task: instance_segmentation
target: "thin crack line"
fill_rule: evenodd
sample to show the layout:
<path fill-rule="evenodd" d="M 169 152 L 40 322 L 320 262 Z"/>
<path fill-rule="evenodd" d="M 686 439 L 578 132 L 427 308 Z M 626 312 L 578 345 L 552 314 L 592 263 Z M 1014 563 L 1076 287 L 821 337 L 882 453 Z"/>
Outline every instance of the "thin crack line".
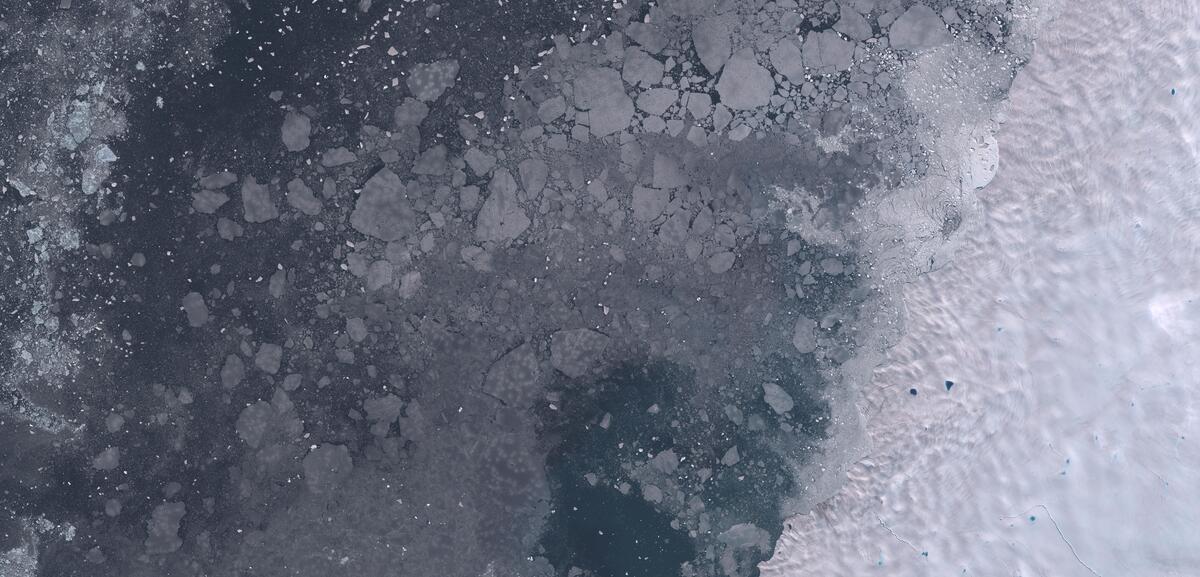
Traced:
<path fill-rule="evenodd" d="M 884 528 L 895 538 L 906 545 L 916 553 L 921 553 L 913 544 L 901 537 L 884 522 L 880 516 L 876 513 L 876 517 L 881 526 Z"/>
<path fill-rule="evenodd" d="M 1054 527 L 1060 538 L 1068 548 L 1070 552 L 1077 562 L 1091 573 L 1097 577 L 1103 576 L 1081 559 L 1073 545 L 1065 535 L 1060 526 L 1047 507 L 1043 504 L 1038 504 L 1021 515 L 1002 517 L 1011 519 L 1024 516 L 1032 509 L 1039 508 L 1044 511 Z"/>

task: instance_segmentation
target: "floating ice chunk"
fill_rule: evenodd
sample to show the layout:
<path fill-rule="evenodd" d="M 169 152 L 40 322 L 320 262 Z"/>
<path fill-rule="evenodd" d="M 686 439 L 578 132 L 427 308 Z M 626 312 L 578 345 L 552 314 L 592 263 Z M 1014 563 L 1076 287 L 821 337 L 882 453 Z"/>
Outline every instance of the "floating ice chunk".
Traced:
<path fill-rule="evenodd" d="M 556 96 L 546 100 L 539 105 L 537 112 L 539 119 L 544 123 L 549 123 L 561 117 L 566 111 L 566 102 L 564 97 L 560 96 Z"/>
<path fill-rule="evenodd" d="M 353 469 L 353 463 L 348 448 L 344 445 L 324 443 L 320 445 L 308 453 L 303 460 L 302 466 L 307 487 L 314 493 L 321 493 L 334 490 L 349 476 Z"/>
<path fill-rule="evenodd" d="M 539 384 L 540 370 L 538 366 L 538 360 L 533 348 L 529 343 L 525 343 L 508 352 L 492 365 L 485 376 L 483 387 L 484 391 L 512 406 L 523 407 L 534 400 Z"/>
<path fill-rule="evenodd" d="M 776 413 L 781 415 L 791 410 L 794 406 L 794 402 L 792 398 L 783 388 L 776 384 L 767 382 L 762 384 L 764 400 L 772 409 Z"/>
<path fill-rule="evenodd" d="M 608 170 L 604 169 L 597 177 L 587 184 L 587 191 L 598 203 L 605 203 L 608 199 L 608 192 L 606 183 Z"/>
<path fill-rule="evenodd" d="M 241 225 L 225 217 L 220 217 L 217 222 L 216 226 L 219 237 L 227 241 L 231 241 L 242 235 L 244 231 Z"/>
<path fill-rule="evenodd" d="M 204 189 L 192 194 L 193 198 L 192 205 L 193 209 L 202 214 L 213 214 L 230 199 L 227 194 L 211 190 Z"/>
<path fill-rule="evenodd" d="M 344 147 L 337 147 L 328 150 L 323 153 L 320 161 L 323 166 L 331 168 L 339 166 L 353 162 L 357 160 L 357 156 L 351 151 Z"/>
<path fill-rule="evenodd" d="M 347 318 L 346 325 L 346 334 L 355 342 L 363 342 L 368 334 L 368 330 L 366 324 L 362 318 L 357 317 Z"/>
<path fill-rule="evenodd" d="M 209 313 L 202 295 L 196 292 L 189 292 L 182 298 L 182 304 L 190 326 L 195 327 L 200 327 L 207 323 L 209 319 Z"/>
<path fill-rule="evenodd" d="M 689 180 L 688 176 L 681 168 L 678 160 L 674 156 L 658 153 L 654 155 L 653 166 L 652 186 L 656 188 L 665 189 L 682 187 L 688 184 Z"/>
<path fill-rule="evenodd" d="M 772 545 L 772 539 L 769 532 L 750 523 L 741 523 L 733 526 L 721 533 L 718 537 L 722 542 L 734 549 L 740 549 L 752 547 L 758 548 L 762 553 L 770 553 Z"/>
<path fill-rule="evenodd" d="M 477 241 L 505 242 L 515 239 L 529 227 L 531 222 L 520 204 L 517 194 L 517 183 L 509 171 L 502 169 L 495 173 L 488 186 L 489 194 L 476 218 L 475 229 L 475 237 Z"/>
<path fill-rule="evenodd" d="M 793 329 L 792 343 L 799 353 L 806 354 L 815 351 L 817 345 L 816 322 L 806 317 L 800 317 L 796 322 Z"/>
<path fill-rule="evenodd" d="M 571 378 L 578 378 L 584 376 L 594 367 L 609 344 L 609 337 L 600 333 L 587 329 L 560 330 L 552 335 L 550 348 L 551 352 L 551 363 L 554 368 Z"/>
<path fill-rule="evenodd" d="M 769 51 L 769 55 L 772 67 L 794 84 L 798 84 L 804 80 L 805 68 L 801 49 L 791 37 L 785 37 L 774 44 Z"/>
<path fill-rule="evenodd" d="M 283 351 L 280 345 L 269 343 L 262 343 L 254 357 L 255 366 L 267 373 L 272 375 L 277 373 L 281 365 Z"/>
<path fill-rule="evenodd" d="M 713 129 L 718 132 L 725 129 L 729 124 L 734 116 L 727 105 L 723 103 L 721 103 L 714 106 L 714 110 L 712 117 Z"/>
<path fill-rule="evenodd" d="M 645 132 L 650 133 L 662 133 L 667 127 L 666 122 L 659 116 L 647 116 L 642 122 L 642 127 Z"/>
<path fill-rule="evenodd" d="M 363 408 L 366 413 L 368 421 L 372 422 L 371 430 L 372 434 L 381 437 L 386 436 L 390 430 L 392 423 L 396 422 L 401 415 L 404 405 L 403 400 L 394 394 L 389 394 L 385 396 L 366 400 Z"/>
<path fill-rule="evenodd" d="M 258 183 L 254 177 L 247 177 L 243 182 L 241 189 L 241 194 L 245 221 L 252 223 L 260 223 L 272 220 L 279 216 L 278 210 L 270 195 L 269 189 L 265 186 Z"/>
<path fill-rule="evenodd" d="M 747 48 L 733 55 L 725 66 L 716 87 L 722 103 L 735 110 L 747 110 L 768 105 L 775 88 L 774 80 L 771 75 L 765 68 L 758 64 L 752 51 Z"/>
<path fill-rule="evenodd" d="M 67 128 L 72 140 L 71 149 L 74 149 L 74 145 L 81 143 L 91 135 L 94 121 L 90 103 L 82 100 L 75 100 L 67 118 Z"/>
<path fill-rule="evenodd" d="M 808 67 L 822 73 L 829 73 L 844 70 L 849 67 L 852 62 L 854 44 L 842 38 L 835 32 L 831 30 L 826 30 L 821 32 L 810 34 L 807 38 L 803 48 L 803 60 Z"/>
<path fill-rule="evenodd" d="M 530 199 L 535 199 L 540 195 L 546 184 L 549 172 L 549 168 L 546 162 L 538 158 L 528 158 L 520 162 L 518 166 L 518 173 L 522 184 L 527 194 Z"/>
<path fill-rule="evenodd" d="M 173 502 L 160 504 L 153 511 L 150 520 L 147 524 L 148 537 L 145 542 L 146 552 L 152 555 L 161 555 L 175 552 L 181 547 L 183 542 L 178 533 L 182 519 L 186 513 L 186 507 L 184 503 Z"/>
<path fill-rule="evenodd" d="M 633 100 L 625 93 L 620 73 L 611 68 L 597 67 L 583 71 L 575 80 L 573 86 L 576 107 L 588 111 L 589 124 L 592 134 L 601 137 L 626 129 L 635 113 Z"/>
<path fill-rule="evenodd" d="M 496 164 L 496 157 L 486 153 L 475 147 L 471 147 L 464 155 L 464 159 L 467 164 L 476 175 L 481 176 L 485 175 L 490 172 Z"/>
<path fill-rule="evenodd" d="M 319 214 L 322 209 L 322 203 L 315 195 L 312 189 L 305 184 L 300 178 L 295 178 L 287 183 L 287 192 L 286 199 L 289 205 L 307 215 L 312 216 Z"/>
<path fill-rule="evenodd" d="M 441 175 L 445 173 L 447 169 L 447 159 L 448 149 L 443 145 L 439 144 L 432 147 L 423 152 L 415 162 L 412 170 L 414 174 L 423 175 Z"/>
<path fill-rule="evenodd" d="M 117 155 L 113 152 L 109 146 L 105 145 L 101 145 L 95 152 L 95 158 L 98 163 L 110 163 L 114 162 L 118 159 Z"/>
<path fill-rule="evenodd" d="M 294 112 L 288 112 L 285 117 L 281 127 L 281 139 L 287 150 L 294 152 L 302 151 L 310 145 L 311 123 L 308 117 L 302 114 Z"/>
<path fill-rule="evenodd" d="M 736 259 L 734 253 L 728 251 L 724 251 L 712 255 L 708 260 L 709 270 L 715 274 L 722 274 L 731 269 Z"/>
<path fill-rule="evenodd" d="M 636 100 L 637 107 L 648 114 L 657 115 L 661 115 L 678 100 L 678 91 L 666 88 L 653 88 L 640 93 Z"/>
<path fill-rule="evenodd" d="M 949 42 L 952 38 L 940 16 L 930 8 L 922 4 L 915 4 L 892 23 L 889 29 L 889 42 L 891 47 L 898 50 L 908 50 L 913 51 L 936 46 Z"/>
<path fill-rule="evenodd" d="M 369 291 L 376 291 L 391 285 L 394 279 L 394 265 L 390 262 L 386 260 L 376 260 L 369 267 L 367 274 L 366 286 Z"/>
<path fill-rule="evenodd" d="M 270 401 L 261 400 L 244 408 L 236 420 L 235 429 L 238 436 L 252 449 L 262 449 L 258 456 L 268 459 L 279 456 L 281 446 L 294 441 L 303 431 L 303 424 L 295 411 L 295 406 L 282 389 L 276 389 Z"/>
<path fill-rule="evenodd" d="M 735 142 L 740 142 L 750 135 L 752 131 L 751 127 L 747 124 L 739 124 L 729 132 L 728 138 Z"/>
<path fill-rule="evenodd" d="M 843 34 L 853 40 L 861 42 L 873 36 L 873 32 L 871 26 L 861 14 L 848 6 L 842 5 L 840 8 L 840 13 L 839 20 L 834 24 L 833 29 Z"/>
<path fill-rule="evenodd" d="M 423 64 L 417 64 L 410 70 L 406 82 L 408 88 L 415 98 L 422 101 L 429 102 L 436 100 L 448 89 L 454 86 L 459 70 L 459 64 L 457 60 L 449 59 Z"/>
<path fill-rule="evenodd" d="M 630 47 L 625 53 L 622 75 L 623 80 L 633 86 L 649 87 L 661 82 L 664 74 L 664 64 L 637 47 Z"/>
<path fill-rule="evenodd" d="M 219 189 L 234 183 L 238 178 L 236 174 L 228 171 L 222 171 L 202 177 L 199 181 L 200 186 L 207 189 Z"/>
<path fill-rule="evenodd" d="M 482 247 L 474 246 L 464 246 L 460 251 L 460 256 L 472 269 L 482 272 L 489 272 L 493 270 L 491 254 L 485 251 Z"/>
<path fill-rule="evenodd" d="M 671 449 L 667 449 L 657 454 L 650 462 L 653 467 L 660 472 L 668 475 L 674 473 L 680 464 L 680 460 L 676 453 Z"/>
<path fill-rule="evenodd" d="M 695 25 L 692 30 L 692 42 L 703 66 L 707 69 L 710 74 L 715 75 L 719 72 L 729 59 L 732 48 L 732 43 L 728 27 L 725 23 L 717 19 L 709 18 Z"/>
<path fill-rule="evenodd" d="M 705 93 L 693 93 L 685 94 L 686 100 L 686 108 L 693 118 L 700 120 L 707 118 L 712 113 L 712 99 L 710 95 Z"/>
<path fill-rule="evenodd" d="M 729 448 L 723 455 L 720 461 L 721 464 L 727 466 L 732 466 L 737 464 L 741 460 L 738 448 L 736 445 Z"/>
<path fill-rule="evenodd" d="M 285 269 L 277 269 L 270 277 L 268 281 L 268 293 L 274 298 L 280 298 L 285 294 L 287 286 L 287 273 Z"/>
<path fill-rule="evenodd" d="M 658 53 L 664 49 L 668 43 L 667 39 L 659 29 L 653 24 L 641 22 L 633 22 L 626 27 L 625 31 L 629 36 L 646 50 L 651 53 Z"/>
<path fill-rule="evenodd" d="M 385 167 L 371 177 L 364 186 L 357 200 L 350 218 L 351 226 L 359 232 L 386 241 L 398 240 L 410 234 L 416 228 L 416 217 L 408 201 L 405 187 L 396 174 Z"/>
<path fill-rule="evenodd" d="M 408 97 L 399 105 L 394 109 L 393 118 L 393 122 L 397 128 L 416 127 L 426 118 L 429 112 L 429 107 L 425 103 L 410 97 Z"/>
<path fill-rule="evenodd" d="M 14 177 L 9 177 L 7 180 L 18 192 L 21 197 L 25 197 L 36 196 L 38 193 L 36 189 L 22 181 Z M 1 191 L 4 187 L 0 187 Z"/>
<path fill-rule="evenodd" d="M 220 372 L 220 377 L 222 385 L 225 389 L 230 389 L 241 383 L 245 375 L 245 365 L 241 358 L 235 354 L 229 354 L 226 357 Z"/>
<path fill-rule="evenodd" d="M 682 210 L 678 210 L 671 214 L 658 230 L 657 235 L 660 241 L 668 245 L 679 245 L 687 240 L 687 236 L 689 215 L 687 211 Z"/>
<path fill-rule="evenodd" d="M 423 285 L 421 271 L 411 270 L 402 275 L 400 281 L 400 285 L 397 292 L 400 297 L 406 299 L 414 297 Z"/>
<path fill-rule="evenodd" d="M 670 197 L 669 191 L 637 185 L 634 189 L 632 195 L 632 213 L 635 219 L 642 221 L 650 221 L 658 217 L 669 203 Z"/>
<path fill-rule="evenodd" d="M 97 455 L 93 460 L 92 465 L 94 469 L 105 471 L 114 469 L 119 466 L 120 456 L 120 450 L 116 447 L 108 447 Z"/>

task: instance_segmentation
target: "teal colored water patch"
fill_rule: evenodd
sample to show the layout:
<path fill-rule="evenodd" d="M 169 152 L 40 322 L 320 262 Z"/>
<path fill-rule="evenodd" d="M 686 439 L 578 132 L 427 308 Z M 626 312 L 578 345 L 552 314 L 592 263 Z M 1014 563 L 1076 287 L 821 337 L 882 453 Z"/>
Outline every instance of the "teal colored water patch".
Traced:
<path fill-rule="evenodd" d="M 718 560 L 726 552 L 736 563 L 735 576 L 757 576 L 757 564 L 768 558 L 783 527 L 782 503 L 799 491 L 791 468 L 824 432 L 830 409 L 811 391 L 819 376 L 815 370 L 796 361 L 775 357 L 763 361 L 755 370 L 717 390 L 698 388 L 690 371 L 668 362 L 650 361 L 625 365 L 583 390 L 563 389 L 561 407 L 543 414 L 542 438 L 554 445 L 547 462 L 553 509 L 540 542 L 544 555 L 562 576 L 575 566 L 601 577 L 647 576 L 668 577 L 679 575 L 685 562 L 700 575 L 724 574 Z M 763 382 L 774 382 L 793 400 L 791 409 L 780 415 L 764 400 Z M 664 467 L 655 457 L 667 454 L 672 464 Z"/>
<path fill-rule="evenodd" d="M 696 557 L 695 543 L 684 533 L 671 527 L 671 516 L 658 511 L 637 493 L 624 494 L 614 488 L 606 486 L 591 486 L 583 477 L 569 474 L 575 467 L 566 466 L 557 469 L 554 480 L 556 508 L 551 516 L 547 532 L 542 541 L 551 562 L 561 572 L 571 566 L 586 568 L 598 577 L 670 577 L 680 575 L 682 564 Z"/>
<path fill-rule="evenodd" d="M 682 374 L 661 367 L 624 369 L 599 386 L 598 394 L 587 403 L 574 407 L 563 407 L 568 420 L 550 427 L 564 436 L 548 461 L 554 507 L 541 542 L 546 556 L 562 575 L 572 566 L 584 568 L 599 577 L 670 577 L 680 575 L 682 564 L 696 557 L 695 544 L 687 534 L 670 526 L 673 515 L 658 510 L 633 486 L 624 492 L 608 483 L 591 484 L 585 477 L 590 474 L 614 475 L 622 462 L 644 451 L 665 450 L 672 442 L 672 438 L 645 409 L 652 406 L 672 406 L 676 397 L 674 385 Z M 598 425 L 608 415 L 608 428 Z"/>

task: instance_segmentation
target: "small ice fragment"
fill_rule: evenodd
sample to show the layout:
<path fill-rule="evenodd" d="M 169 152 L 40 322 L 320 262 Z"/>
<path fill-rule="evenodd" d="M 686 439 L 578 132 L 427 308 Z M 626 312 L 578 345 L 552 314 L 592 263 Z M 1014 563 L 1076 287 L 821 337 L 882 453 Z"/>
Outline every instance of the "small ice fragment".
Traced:
<path fill-rule="evenodd" d="M 98 470 L 106 471 L 114 469 L 119 466 L 120 454 L 119 448 L 115 447 L 108 447 L 96 456 L 93 460 L 93 467 Z"/>
<path fill-rule="evenodd" d="M 190 292 L 183 297 L 182 304 L 184 309 L 190 326 L 195 327 L 200 327 L 207 323 L 209 319 L 209 313 L 202 295 L 196 292 Z"/>
<path fill-rule="evenodd" d="M 310 145 L 311 122 L 308 117 L 302 114 L 294 112 L 288 112 L 285 117 L 281 129 L 281 139 L 287 149 L 292 152 L 297 152 L 305 149 Z"/>
<path fill-rule="evenodd" d="M 720 461 L 722 465 L 729 466 L 736 465 L 740 460 L 740 456 L 737 445 L 731 447 L 725 452 Z"/>
<path fill-rule="evenodd" d="M 255 366 L 267 373 L 272 374 L 276 374 L 281 366 L 282 354 L 282 347 L 276 344 L 268 343 L 263 343 L 259 348 L 255 356 Z"/>
<path fill-rule="evenodd" d="M 774 412 L 781 415 L 791 410 L 794 406 L 794 402 L 792 398 L 783 388 L 776 384 L 767 382 L 762 384 L 765 402 L 771 407 Z"/>

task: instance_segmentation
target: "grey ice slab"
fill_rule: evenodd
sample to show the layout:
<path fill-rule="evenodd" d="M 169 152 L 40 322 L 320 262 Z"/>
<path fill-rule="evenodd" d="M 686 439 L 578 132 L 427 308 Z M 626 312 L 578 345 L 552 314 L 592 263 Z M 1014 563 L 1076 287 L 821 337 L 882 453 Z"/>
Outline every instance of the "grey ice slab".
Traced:
<path fill-rule="evenodd" d="M 732 49 L 732 43 L 727 24 L 722 20 L 714 18 L 709 18 L 695 25 L 692 30 L 692 42 L 702 64 L 710 74 L 717 75 L 729 59 Z"/>
<path fill-rule="evenodd" d="M 891 47 L 900 50 L 917 50 L 933 47 L 949 42 L 952 38 L 940 16 L 930 8 L 921 4 L 916 4 L 909 9 L 892 23 L 889 29 L 889 40 Z"/>
<path fill-rule="evenodd" d="M 371 177 L 364 186 L 355 204 L 355 208 L 350 217 L 351 226 L 359 232 L 386 241 L 399 240 L 414 231 L 416 226 L 416 215 L 410 205 L 405 187 L 398 175 L 385 167 Z"/>
<path fill-rule="evenodd" d="M 196 292 L 189 292 L 182 298 L 182 305 L 186 315 L 188 322 L 191 327 L 200 327 L 206 324 L 209 319 L 209 312 L 202 295 Z"/>
<path fill-rule="evenodd" d="M 457 60 L 449 59 L 423 64 L 418 64 L 411 68 L 406 80 L 406 84 L 413 96 L 419 100 L 428 102 L 436 100 L 448 89 L 454 86 L 459 70 L 459 64 Z"/>
<path fill-rule="evenodd" d="M 241 189 L 241 195 L 245 222 L 254 223 L 260 223 L 272 220 L 279 216 L 278 209 L 271 197 L 268 187 L 258 183 L 254 177 L 246 177 L 243 182 Z"/>
<path fill-rule="evenodd" d="M 601 137 L 618 132 L 628 127 L 630 121 L 635 114 L 634 101 L 625 93 L 621 74 L 614 69 L 605 67 L 595 67 L 582 72 L 574 81 L 575 104 L 579 109 L 588 111 L 588 120 L 591 132 L 594 136 Z"/>
<path fill-rule="evenodd" d="M 281 127 L 281 139 L 287 150 L 294 152 L 302 151 L 308 147 L 310 143 L 311 123 L 308 117 L 296 112 L 288 112 L 285 117 Z"/>
<path fill-rule="evenodd" d="M 488 187 L 489 194 L 476 218 L 475 229 L 475 238 L 479 241 L 507 242 L 514 239 L 530 227 L 531 222 L 520 203 L 517 193 L 517 184 L 511 173 L 504 169 L 496 171 Z"/>
<path fill-rule="evenodd" d="M 775 83 L 769 71 L 758 63 L 753 52 L 747 48 L 733 55 L 726 64 L 716 87 L 722 103 L 735 110 L 748 110 L 768 105 L 775 88 Z"/>

